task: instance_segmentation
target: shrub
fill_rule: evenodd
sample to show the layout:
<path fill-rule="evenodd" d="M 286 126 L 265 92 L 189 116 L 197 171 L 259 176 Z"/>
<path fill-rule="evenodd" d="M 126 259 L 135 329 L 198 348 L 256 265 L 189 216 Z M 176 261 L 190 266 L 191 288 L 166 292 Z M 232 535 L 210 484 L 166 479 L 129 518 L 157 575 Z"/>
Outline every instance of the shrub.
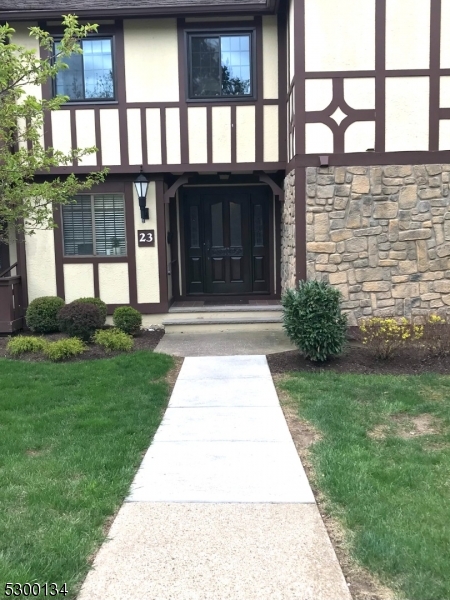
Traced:
<path fill-rule="evenodd" d="M 324 282 L 311 281 L 307 282 L 300 282 L 297 289 L 290 289 L 282 297 L 283 315 L 283 325 L 289 338 L 309 360 L 324 362 L 333 356 L 338 355 L 342 352 L 346 339 L 347 317 L 341 313 L 340 304 L 340 291 Z"/>
<path fill-rule="evenodd" d="M 96 329 L 103 327 L 103 316 L 98 307 L 92 304 L 74 301 L 61 309 L 58 314 L 58 321 L 61 331 L 72 337 L 77 337 L 87 342 L 91 339 Z"/>
<path fill-rule="evenodd" d="M 76 300 L 76 302 L 83 303 L 92 304 L 98 307 L 102 315 L 103 320 L 103 324 L 105 324 L 107 315 L 107 306 L 105 302 L 104 302 L 99 298 L 89 297 L 87 297 Z"/>
<path fill-rule="evenodd" d="M 378 359 L 385 360 L 390 358 L 402 347 L 423 337 L 423 325 L 415 325 L 404 317 L 400 319 L 374 317 L 369 319 L 362 321 L 359 326 L 362 337 L 363 344 L 368 345 Z"/>
<path fill-rule="evenodd" d="M 127 306 L 117 308 L 114 312 L 113 317 L 113 322 L 115 326 L 124 332 L 128 334 L 133 335 L 137 334 L 140 330 L 142 322 L 142 316 L 138 311 L 131 307 Z"/>
<path fill-rule="evenodd" d="M 55 296 L 45 296 L 37 298 L 30 303 L 26 313 L 26 321 L 27 325 L 33 332 L 40 333 L 50 333 L 57 332 L 59 329 L 57 317 L 59 311 L 65 304 L 64 300 Z"/>
<path fill-rule="evenodd" d="M 48 342 L 42 337 L 28 336 L 22 336 L 20 335 L 10 339 L 7 345 L 7 351 L 13 356 L 17 356 L 26 353 L 37 353 L 43 351 L 47 345 Z"/>
<path fill-rule="evenodd" d="M 73 338 L 62 339 L 55 342 L 48 343 L 45 348 L 44 351 L 45 356 L 50 360 L 55 362 L 70 358 L 81 354 L 86 351 L 87 348 L 83 341 L 75 337 Z"/>
<path fill-rule="evenodd" d="M 115 328 L 107 330 L 98 330 L 95 334 L 93 340 L 95 343 L 104 348 L 106 352 L 117 351 L 129 351 L 133 348 L 134 342 L 132 337 L 121 330 Z"/>
<path fill-rule="evenodd" d="M 442 357 L 450 354 L 450 325 L 446 318 L 435 315 L 430 315 L 423 326 L 423 340 L 426 351 L 429 355 L 437 357 Z"/>

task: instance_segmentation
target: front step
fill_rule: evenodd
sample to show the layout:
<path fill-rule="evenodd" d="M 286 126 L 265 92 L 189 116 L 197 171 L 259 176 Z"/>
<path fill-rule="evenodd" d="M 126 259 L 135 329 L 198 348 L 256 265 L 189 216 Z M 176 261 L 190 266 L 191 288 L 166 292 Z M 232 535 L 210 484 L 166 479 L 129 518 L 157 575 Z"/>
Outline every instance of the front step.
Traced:
<path fill-rule="evenodd" d="M 190 333 L 262 331 L 282 331 L 282 312 L 280 307 L 261 307 L 257 310 L 249 309 L 243 311 L 241 306 L 239 310 L 230 310 L 220 306 L 220 310 L 211 310 L 209 306 L 207 309 L 184 311 L 180 309 L 171 310 L 170 317 L 163 321 L 166 333 Z"/>

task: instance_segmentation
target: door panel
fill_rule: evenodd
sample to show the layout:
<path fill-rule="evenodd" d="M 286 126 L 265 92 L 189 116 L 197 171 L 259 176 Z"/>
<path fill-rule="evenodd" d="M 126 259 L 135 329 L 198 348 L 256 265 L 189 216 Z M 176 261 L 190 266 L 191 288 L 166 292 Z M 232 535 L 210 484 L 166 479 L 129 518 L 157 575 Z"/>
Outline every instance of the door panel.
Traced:
<path fill-rule="evenodd" d="M 269 193 L 263 187 L 227 187 L 221 188 L 189 188 L 184 190 L 187 287 L 187 294 L 234 294 L 269 293 L 269 277 L 271 240 L 269 238 Z"/>

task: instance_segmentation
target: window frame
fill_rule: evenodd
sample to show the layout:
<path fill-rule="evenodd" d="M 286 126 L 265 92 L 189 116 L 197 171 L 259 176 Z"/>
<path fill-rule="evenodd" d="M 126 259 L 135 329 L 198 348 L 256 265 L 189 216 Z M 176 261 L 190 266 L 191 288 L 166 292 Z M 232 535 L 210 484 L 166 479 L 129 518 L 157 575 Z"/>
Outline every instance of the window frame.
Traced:
<path fill-rule="evenodd" d="M 108 33 L 93 33 L 82 39 L 81 44 L 92 39 L 106 39 L 111 40 L 111 55 L 113 78 L 112 76 L 114 94 L 113 98 L 100 98 L 68 99 L 66 103 L 62 108 L 69 105 L 104 104 L 118 104 L 118 92 L 117 71 L 116 48 L 115 34 L 107 32 Z M 53 98 L 57 96 L 57 77 L 54 77 L 52 81 L 52 96 Z M 63 38 L 55 34 L 54 39 L 55 46 Z M 83 68 L 84 66 L 84 58 L 82 53 L 83 61 Z M 84 83 L 84 75 L 83 77 L 83 85 Z"/>
<path fill-rule="evenodd" d="M 184 65 L 185 71 L 185 96 L 186 102 L 193 103 L 223 103 L 221 104 L 236 103 L 255 102 L 258 98 L 258 90 L 257 61 L 261 59 L 257 55 L 257 48 L 256 37 L 258 33 L 255 25 L 243 27 L 201 28 L 186 29 L 184 33 L 185 37 L 184 44 L 186 55 L 186 60 Z M 191 78 L 192 68 L 191 37 L 199 37 L 230 36 L 244 34 L 250 35 L 250 77 L 252 93 L 248 95 L 234 96 L 229 95 L 194 97 L 192 93 Z"/>
<path fill-rule="evenodd" d="M 60 218 L 60 223 L 63 257 L 65 259 L 82 259 L 107 260 L 128 259 L 128 248 L 127 221 L 126 198 L 126 194 L 123 192 L 99 192 L 92 194 L 84 193 L 76 194 L 76 196 L 83 196 L 90 197 L 91 201 L 92 229 L 92 240 L 94 252 L 96 245 L 95 214 L 94 203 L 94 196 L 116 195 L 120 195 L 123 197 L 124 207 L 124 221 L 125 243 L 125 254 L 116 255 L 116 254 L 109 255 L 97 254 L 65 254 L 64 227 L 64 220 L 63 211 L 65 206 L 70 206 L 71 203 L 61 205 Z"/>

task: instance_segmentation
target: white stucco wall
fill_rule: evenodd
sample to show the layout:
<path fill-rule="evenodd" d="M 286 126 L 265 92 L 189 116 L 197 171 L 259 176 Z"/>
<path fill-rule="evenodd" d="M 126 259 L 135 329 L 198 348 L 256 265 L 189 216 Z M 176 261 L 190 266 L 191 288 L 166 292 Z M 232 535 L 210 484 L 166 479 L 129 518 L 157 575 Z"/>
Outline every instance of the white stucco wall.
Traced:
<path fill-rule="evenodd" d="M 278 107 L 270 105 L 271 106 L 264 106 L 264 153 L 263 158 L 265 162 L 277 162 L 279 159 L 279 135 L 278 137 L 279 124 Z"/>
<path fill-rule="evenodd" d="M 236 159 L 238 163 L 255 161 L 255 106 L 238 106 L 236 109 L 236 142 L 237 146 Z"/>
<path fill-rule="evenodd" d="M 56 281 L 55 251 L 54 242 L 54 234 L 53 230 L 36 230 L 35 235 L 26 235 L 26 257 L 27 271 L 28 293 L 29 301 L 41 296 L 56 296 L 57 292 Z"/>
<path fill-rule="evenodd" d="M 99 263 L 99 285 L 100 297 L 106 304 L 129 304 L 130 300 L 129 291 L 128 263 Z"/>
<path fill-rule="evenodd" d="M 278 41 L 277 20 L 277 16 L 263 16 L 263 93 L 264 99 L 278 99 Z"/>
<path fill-rule="evenodd" d="M 361 122 L 355 122 L 348 127 L 345 134 L 345 152 L 365 152 L 369 149 L 374 149 L 375 145 L 375 121 L 363 121 Z"/>
<path fill-rule="evenodd" d="M 332 79 L 307 79 L 305 82 L 305 105 L 306 111 L 320 111 L 326 109 L 332 101 L 333 95 Z"/>
<path fill-rule="evenodd" d="M 180 164 L 181 162 L 180 117 L 180 112 L 178 108 L 166 108 L 166 134 L 167 156 L 167 160 L 168 164 Z"/>
<path fill-rule="evenodd" d="M 386 69 L 410 69 L 429 68 L 430 48 L 430 0 L 407 0 L 407 4 L 402 0 L 387 0 L 386 5 Z"/>
<path fill-rule="evenodd" d="M 375 0 L 341 0 L 337 1 L 323 0 L 305 0 L 305 43 L 306 49 L 305 62 L 307 71 L 364 70 L 375 69 Z"/>
<path fill-rule="evenodd" d="M 354 109 L 375 109 L 375 78 L 348 78 L 344 80 L 344 98 L 349 106 Z"/>
<path fill-rule="evenodd" d="M 188 107 L 188 129 L 189 151 L 189 162 L 192 164 L 208 163 L 207 148 L 207 111 L 206 107 Z"/>
<path fill-rule="evenodd" d="M 89 110 L 76 110 L 75 114 L 77 143 L 77 147 L 83 149 L 93 147 L 98 147 L 98 144 L 96 140 L 95 125 L 95 114 L 94 110 L 87 109 Z M 97 165 L 97 157 L 96 153 L 92 153 L 79 160 L 79 166 L 93 166 Z"/>
<path fill-rule="evenodd" d="M 142 165 L 143 161 L 142 150 L 141 125 L 141 113 L 140 109 L 128 109 L 127 112 L 128 138 L 128 148 L 129 164 L 134 165 Z"/>
<path fill-rule="evenodd" d="M 157 165 L 162 163 L 161 127 L 161 109 L 157 108 L 146 109 L 146 119 L 147 153 L 148 164 L 153 164 Z"/>
<path fill-rule="evenodd" d="M 100 109 L 101 140 L 102 163 L 106 166 L 121 165 L 121 152 L 119 126 L 119 113 L 118 109 Z"/>
<path fill-rule="evenodd" d="M 320 123 L 308 123 L 305 128 L 305 146 L 307 154 L 328 154 L 333 153 L 334 144 L 333 133 L 327 125 Z"/>
<path fill-rule="evenodd" d="M 136 267 L 137 281 L 137 298 L 139 304 L 146 303 L 156 303 L 160 302 L 159 270 L 158 259 L 158 243 L 156 193 L 156 186 L 154 182 L 150 182 L 147 197 L 147 206 L 149 209 L 149 220 L 142 224 L 136 193 L 133 189 L 133 199 L 135 230 L 146 230 L 153 229 L 155 233 L 155 247 L 138 247 L 137 235 L 135 235 Z"/>
<path fill-rule="evenodd" d="M 64 286 L 66 303 L 68 303 L 83 297 L 95 297 L 94 286 L 93 264 L 79 263 L 77 264 L 64 264 L 63 268 L 64 274 Z"/>
<path fill-rule="evenodd" d="M 212 107 L 212 122 L 213 134 L 212 138 L 213 146 L 213 162 L 218 163 L 227 163 L 231 162 L 231 107 Z"/>
<path fill-rule="evenodd" d="M 126 94 L 128 102 L 175 102 L 179 100 L 178 57 L 177 27 L 175 18 L 170 19 L 146 19 L 124 20 L 124 29 L 125 60 L 126 80 Z"/>

